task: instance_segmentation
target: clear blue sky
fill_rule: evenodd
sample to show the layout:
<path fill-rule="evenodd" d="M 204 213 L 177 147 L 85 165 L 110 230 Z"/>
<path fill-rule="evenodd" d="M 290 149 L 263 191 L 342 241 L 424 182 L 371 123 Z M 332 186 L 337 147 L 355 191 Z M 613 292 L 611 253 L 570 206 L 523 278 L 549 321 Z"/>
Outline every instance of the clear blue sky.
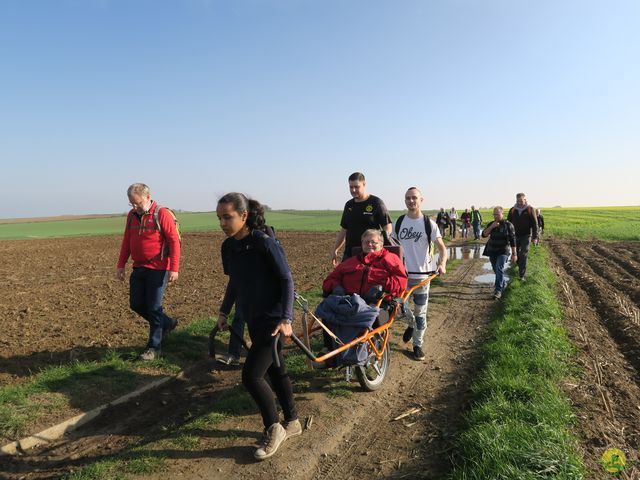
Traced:
<path fill-rule="evenodd" d="M 416 184 L 424 190 L 425 208 L 511 205 L 517 192 L 524 191 L 534 206 L 640 205 L 640 2 L 636 0 L 439 0 L 406 1 L 344 0 L 3 0 L 0 4 L 0 218 L 119 212 L 127 210 L 126 187 L 137 180 L 150 184 L 154 198 L 176 210 L 213 210 L 218 197 L 229 191 L 242 191 L 277 209 L 341 209 L 348 197 L 347 176 L 356 170 L 366 173 L 368 191 L 382 197 L 391 209 L 402 209 L 405 188 Z"/>

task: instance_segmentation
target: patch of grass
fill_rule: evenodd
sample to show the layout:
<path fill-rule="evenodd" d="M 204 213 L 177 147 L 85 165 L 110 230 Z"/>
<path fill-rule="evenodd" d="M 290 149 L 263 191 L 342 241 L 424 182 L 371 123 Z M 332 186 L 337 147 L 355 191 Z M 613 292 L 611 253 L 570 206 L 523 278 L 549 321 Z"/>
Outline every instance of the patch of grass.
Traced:
<path fill-rule="evenodd" d="M 162 455 L 152 455 L 140 452 L 140 456 L 131 456 L 122 462 L 122 464 L 126 472 L 134 475 L 151 474 L 161 469 L 164 465 L 165 460 Z"/>
<path fill-rule="evenodd" d="M 72 473 L 63 477 L 66 480 L 125 480 L 128 478 L 122 472 L 122 465 L 121 461 L 114 459 L 109 460 L 104 460 L 88 466 L 84 467 L 80 470 Z"/>
<path fill-rule="evenodd" d="M 351 383 L 344 381 L 340 381 L 338 382 L 332 382 L 331 387 L 327 390 L 327 394 L 330 398 L 345 397 L 345 398 L 350 397 L 353 393 L 353 387 Z"/>
<path fill-rule="evenodd" d="M 247 391 L 242 387 L 239 386 L 226 392 L 216 401 L 215 406 L 216 411 L 229 415 L 243 415 L 255 412 L 257 408 L 254 402 Z"/>
<path fill-rule="evenodd" d="M 561 325 L 561 310 L 555 294 L 554 276 L 546 265 L 547 254 L 544 248 L 536 248 L 530 254 L 527 283 L 513 281 L 508 288 L 501 304 L 496 307 L 490 325 L 492 339 L 483 349 L 483 365 L 478 378 L 473 387 L 474 405 L 467 417 L 466 429 L 456 439 L 452 478 L 461 479 L 511 478 L 545 478 L 574 479 L 583 478 L 585 470 L 570 429 L 573 418 L 569 403 L 557 386 L 569 373 L 568 361 L 573 350 Z"/>
<path fill-rule="evenodd" d="M 200 441 L 199 437 L 195 435 L 191 435 L 183 433 L 167 440 L 166 443 L 167 444 L 182 450 L 191 451 L 195 450 L 199 445 Z"/>
<path fill-rule="evenodd" d="M 36 373 L 25 383 L 0 387 L 0 436 L 8 438 L 16 438 L 32 432 L 27 432 L 28 425 L 45 413 L 71 405 L 82 408 L 88 405 L 95 408 L 95 392 L 100 392 L 100 399 L 110 400 L 130 392 L 151 379 L 164 374 L 176 374 L 186 366 L 203 358 L 208 339 L 208 334 L 213 324 L 213 319 L 204 319 L 190 323 L 186 328 L 174 332 L 166 339 L 163 351 L 163 357 L 156 361 L 142 363 L 136 360 L 139 351 L 127 348 L 106 351 L 103 357 L 97 360 L 77 360 L 67 364 L 51 366 Z"/>

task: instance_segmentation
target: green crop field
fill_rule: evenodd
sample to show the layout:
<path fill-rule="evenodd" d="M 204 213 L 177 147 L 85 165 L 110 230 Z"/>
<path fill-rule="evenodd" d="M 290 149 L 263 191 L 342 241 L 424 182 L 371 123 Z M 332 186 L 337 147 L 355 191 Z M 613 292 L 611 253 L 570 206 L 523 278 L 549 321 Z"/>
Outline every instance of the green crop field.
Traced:
<path fill-rule="evenodd" d="M 592 207 L 590 208 L 557 208 L 541 209 L 545 219 L 546 234 L 558 237 L 587 239 L 594 238 L 609 240 L 640 240 L 640 207 Z M 0 223 L 0 240 L 95 235 L 120 234 L 124 230 L 125 214 L 106 217 L 57 220 L 42 220 L 20 223 Z M 277 231 L 338 231 L 342 211 L 328 210 L 314 211 L 292 210 L 266 211 L 267 224 L 274 226 Z M 215 212 L 178 212 L 181 232 L 212 231 L 219 231 L 218 221 Z M 491 220 L 491 210 L 481 210 L 485 223 Z M 392 210 L 391 217 L 395 219 L 404 212 Z M 435 218 L 436 211 L 425 212 Z"/>
<path fill-rule="evenodd" d="M 585 239 L 594 238 L 609 240 L 640 240 L 640 206 L 635 206 L 631 207 L 602 207 L 580 208 L 559 208 L 541 209 L 545 222 L 545 233 L 556 237 Z"/>

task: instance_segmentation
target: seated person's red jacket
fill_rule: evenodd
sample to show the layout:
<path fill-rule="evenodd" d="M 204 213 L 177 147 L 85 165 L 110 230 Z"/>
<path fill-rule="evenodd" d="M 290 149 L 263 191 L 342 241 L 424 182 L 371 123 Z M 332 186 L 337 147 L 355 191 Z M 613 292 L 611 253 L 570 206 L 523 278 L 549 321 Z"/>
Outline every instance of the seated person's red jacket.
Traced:
<path fill-rule="evenodd" d="M 336 286 L 341 285 L 347 294 L 357 293 L 361 296 L 365 296 L 373 286 L 381 285 L 384 291 L 394 296 L 400 296 L 407 286 L 407 273 L 401 259 L 396 255 L 383 248 L 378 252 L 363 253 L 349 258 L 338 265 L 323 282 L 323 291 L 330 294 Z"/>

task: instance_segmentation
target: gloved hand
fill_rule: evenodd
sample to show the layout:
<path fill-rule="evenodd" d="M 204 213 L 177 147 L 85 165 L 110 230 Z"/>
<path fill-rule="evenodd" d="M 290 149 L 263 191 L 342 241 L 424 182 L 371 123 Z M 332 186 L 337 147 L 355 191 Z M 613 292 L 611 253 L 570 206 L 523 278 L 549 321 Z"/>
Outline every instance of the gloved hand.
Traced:
<path fill-rule="evenodd" d="M 382 285 L 376 285 L 371 287 L 367 293 L 362 298 L 368 303 L 375 303 L 384 296 L 384 291 Z"/>

